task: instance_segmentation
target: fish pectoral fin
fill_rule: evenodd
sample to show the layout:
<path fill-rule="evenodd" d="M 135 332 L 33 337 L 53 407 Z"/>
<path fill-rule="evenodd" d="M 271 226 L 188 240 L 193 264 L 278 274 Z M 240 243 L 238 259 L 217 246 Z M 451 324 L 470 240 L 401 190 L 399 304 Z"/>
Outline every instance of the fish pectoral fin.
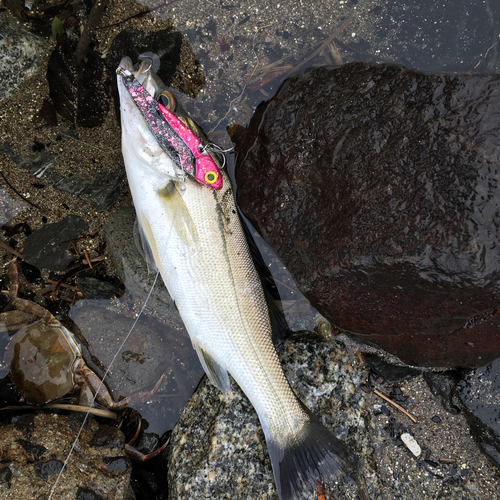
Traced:
<path fill-rule="evenodd" d="M 207 375 L 212 383 L 224 393 L 230 392 L 230 383 L 227 370 L 220 366 L 218 362 L 214 360 L 212 356 L 202 349 L 200 345 L 196 343 L 193 343 L 195 349 L 199 357 L 201 363 Z"/>
<path fill-rule="evenodd" d="M 166 186 L 157 192 L 165 209 L 164 215 L 168 217 L 172 227 L 184 244 L 189 246 L 194 243 L 198 243 L 199 239 L 197 229 L 192 217 L 186 204 L 179 191 L 178 184 L 173 181 L 169 181 Z"/>
<path fill-rule="evenodd" d="M 141 211 L 137 213 L 136 223 L 140 238 L 142 250 L 139 247 L 137 240 L 136 241 L 139 251 L 146 261 L 148 269 L 148 272 L 157 272 L 158 268 L 156 263 L 160 261 L 155 239 L 150 225 L 146 217 Z"/>

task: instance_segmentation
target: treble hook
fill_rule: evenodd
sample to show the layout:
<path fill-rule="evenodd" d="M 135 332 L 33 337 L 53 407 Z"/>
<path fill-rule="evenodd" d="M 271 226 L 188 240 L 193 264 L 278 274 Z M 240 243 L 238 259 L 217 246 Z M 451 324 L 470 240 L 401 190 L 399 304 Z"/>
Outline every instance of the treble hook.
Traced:
<path fill-rule="evenodd" d="M 149 65 L 147 69 L 146 68 L 146 72 L 152 69 L 154 73 L 158 73 L 157 72 L 160 66 L 160 58 L 155 54 L 151 52 L 144 52 L 138 56 L 138 60 L 142 61 L 146 61 L 149 60 Z"/>
<path fill-rule="evenodd" d="M 222 165 L 219 167 L 222 169 L 225 167 L 226 163 L 226 158 L 224 153 L 234 152 L 234 147 L 232 147 L 228 149 L 222 149 L 219 145 L 215 143 L 210 142 L 200 148 L 200 152 L 204 153 L 204 154 L 210 151 L 219 156 L 219 157 L 222 156 Z"/>

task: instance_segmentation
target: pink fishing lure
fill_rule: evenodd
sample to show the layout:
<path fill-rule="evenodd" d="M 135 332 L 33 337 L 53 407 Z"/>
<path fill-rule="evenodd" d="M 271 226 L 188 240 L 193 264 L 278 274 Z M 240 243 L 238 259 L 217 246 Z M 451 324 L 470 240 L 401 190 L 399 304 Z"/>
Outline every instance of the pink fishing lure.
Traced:
<path fill-rule="evenodd" d="M 180 166 L 185 172 L 195 178 L 198 182 L 219 191 L 223 185 L 223 179 L 220 171 L 210 154 L 204 151 L 199 138 L 173 113 L 160 103 L 156 101 L 130 71 L 120 67 L 117 71 L 139 110 L 144 118 L 149 128 L 161 146 Z"/>

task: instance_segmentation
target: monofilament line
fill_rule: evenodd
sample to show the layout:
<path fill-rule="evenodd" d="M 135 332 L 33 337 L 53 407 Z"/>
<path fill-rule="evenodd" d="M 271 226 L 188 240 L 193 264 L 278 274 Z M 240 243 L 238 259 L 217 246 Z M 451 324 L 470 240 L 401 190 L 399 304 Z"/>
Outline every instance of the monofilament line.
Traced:
<path fill-rule="evenodd" d="M 52 500 L 55 491 L 59 481 L 69 462 L 71 456 L 74 450 L 90 414 L 90 409 L 94 406 L 96 399 L 113 364 L 126 343 L 130 335 L 134 329 L 148 302 L 156 283 L 159 274 L 158 270 L 154 279 L 152 286 L 144 303 L 134 322 L 111 361 L 105 373 L 104 374 L 91 402 L 76 437 L 73 442 L 69 452 L 67 456 L 52 488 L 48 500 Z"/>

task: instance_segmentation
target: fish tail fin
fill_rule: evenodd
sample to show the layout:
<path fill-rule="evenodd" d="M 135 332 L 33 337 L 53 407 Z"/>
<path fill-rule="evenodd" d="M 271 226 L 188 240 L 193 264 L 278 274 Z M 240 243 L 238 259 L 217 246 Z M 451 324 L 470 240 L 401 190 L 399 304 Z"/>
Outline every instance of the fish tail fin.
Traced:
<path fill-rule="evenodd" d="M 276 486 L 280 500 L 297 500 L 305 498 L 312 498 L 318 484 L 332 478 L 339 480 L 346 476 L 352 476 L 356 474 L 357 468 L 357 459 L 353 453 L 349 451 L 345 444 L 337 438 L 323 426 L 314 414 L 307 410 L 309 418 L 298 432 L 288 438 L 285 443 L 273 438 L 266 425 L 264 428 Z"/>

